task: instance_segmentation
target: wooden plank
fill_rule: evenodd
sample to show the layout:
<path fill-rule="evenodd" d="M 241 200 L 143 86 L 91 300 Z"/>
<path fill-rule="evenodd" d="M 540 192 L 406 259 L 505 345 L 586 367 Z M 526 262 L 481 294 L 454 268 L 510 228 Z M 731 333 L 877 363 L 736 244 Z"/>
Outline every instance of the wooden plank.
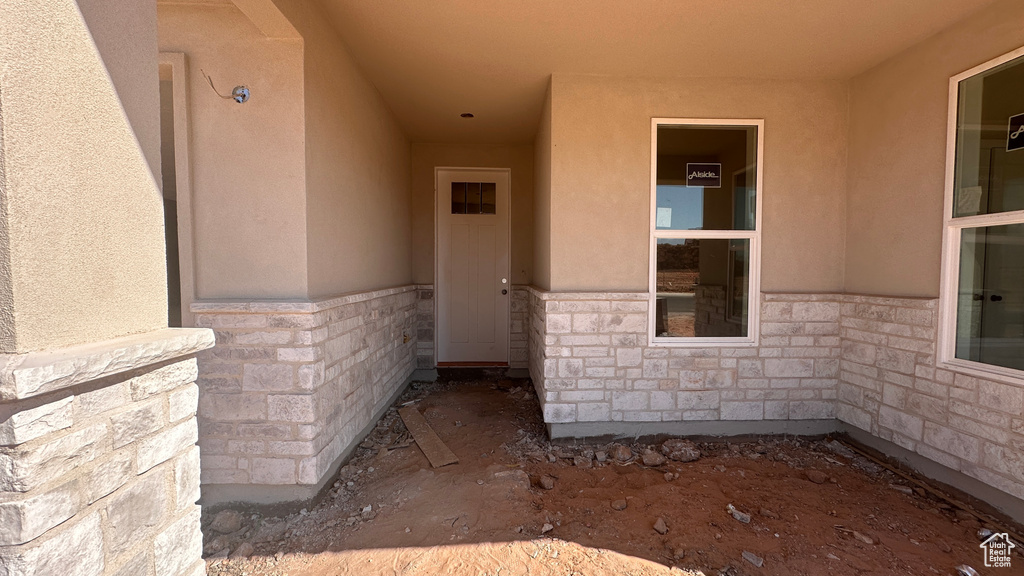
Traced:
<path fill-rule="evenodd" d="M 398 411 L 400 416 L 416 442 L 433 467 L 437 468 L 451 464 L 458 463 L 458 458 L 441 440 L 432 429 L 422 415 L 415 406 L 406 406 Z"/>

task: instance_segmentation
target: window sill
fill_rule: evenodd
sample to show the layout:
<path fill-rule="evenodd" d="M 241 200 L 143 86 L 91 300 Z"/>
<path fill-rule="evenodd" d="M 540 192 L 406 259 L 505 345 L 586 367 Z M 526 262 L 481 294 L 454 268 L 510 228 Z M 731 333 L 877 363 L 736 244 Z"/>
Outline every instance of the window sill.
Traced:
<path fill-rule="evenodd" d="M 756 338 L 679 338 L 657 337 L 650 340 L 649 347 L 680 348 L 733 348 L 756 347 L 759 345 Z"/>
<path fill-rule="evenodd" d="M 1024 371 L 1005 368 L 959 359 L 949 359 L 937 363 L 937 368 L 950 371 L 972 377 L 986 379 L 1019 386 L 1024 386 Z"/>

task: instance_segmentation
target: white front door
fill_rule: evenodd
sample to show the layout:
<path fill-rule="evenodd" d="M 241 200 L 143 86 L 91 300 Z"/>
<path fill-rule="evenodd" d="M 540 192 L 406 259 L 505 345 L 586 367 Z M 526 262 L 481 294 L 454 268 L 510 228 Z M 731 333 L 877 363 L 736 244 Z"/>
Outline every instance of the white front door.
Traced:
<path fill-rule="evenodd" d="M 507 364 L 509 355 L 509 314 L 511 285 L 509 279 L 509 201 L 510 171 L 501 169 L 459 169 L 437 168 L 436 173 L 436 315 L 437 360 L 439 364 L 490 365 Z"/>

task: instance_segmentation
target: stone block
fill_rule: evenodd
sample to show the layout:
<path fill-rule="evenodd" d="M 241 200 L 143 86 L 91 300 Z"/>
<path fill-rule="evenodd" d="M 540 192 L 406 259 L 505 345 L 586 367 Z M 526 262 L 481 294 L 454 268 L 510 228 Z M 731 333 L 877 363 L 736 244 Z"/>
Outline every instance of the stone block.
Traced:
<path fill-rule="evenodd" d="M 26 498 L 0 502 L 0 546 L 23 544 L 29 542 L 75 515 L 83 506 L 77 481 L 71 481 L 51 490 Z"/>
<path fill-rule="evenodd" d="M 156 537 L 154 541 L 154 559 L 156 576 L 180 576 L 190 573 L 192 566 L 201 561 L 202 551 L 202 534 L 200 526 L 200 510 L 198 506 L 194 506 L 190 511 L 172 524 Z"/>
<path fill-rule="evenodd" d="M 764 403 L 759 401 L 721 401 L 721 420 L 732 420 L 743 421 L 762 420 L 764 417 Z"/>
<path fill-rule="evenodd" d="M 617 391 L 612 393 L 612 409 L 618 411 L 643 411 L 649 409 L 649 392 L 643 392 Z"/>
<path fill-rule="evenodd" d="M 931 310 L 924 309 L 898 308 L 896 312 L 896 322 L 903 324 L 908 324 L 922 326 L 932 326 L 934 314 Z"/>
<path fill-rule="evenodd" d="M 842 346 L 842 360 L 867 365 L 874 365 L 877 354 L 877 349 L 874 345 L 848 340 L 844 340 Z"/>
<path fill-rule="evenodd" d="M 675 398 L 675 394 L 668 391 L 653 391 L 649 393 L 650 395 L 650 409 L 660 411 L 671 411 L 676 409 Z"/>
<path fill-rule="evenodd" d="M 600 319 L 601 324 L 600 331 L 603 333 L 633 333 L 646 332 L 647 328 L 647 320 L 645 314 L 636 314 L 623 313 L 619 314 L 601 314 Z"/>
<path fill-rule="evenodd" d="M 878 348 L 875 365 L 882 369 L 908 375 L 912 375 L 915 370 L 916 355 L 912 352 L 895 350 L 890 348 Z"/>
<path fill-rule="evenodd" d="M 789 402 L 778 400 L 768 400 L 764 402 L 764 419 L 769 420 L 784 420 L 789 419 Z"/>
<path fill-rule="evenodd" d="M 195 419 L 189 419 L 171 428 L 143 440 L 139 443 L 137 451 L 138 471 L 142 473 L 167 460 L 190 449 L 197 442 L 198 436 L 197 423 Z"/>
<path fill-rule="evenodd" d="M 289 390 L 294 387 L 294 367 L 286 364 L 262 364 L 248 363 L 243 366 L 242 389 L 249 391 L 276 391 Z"/>
<path fill-rule="evenodd" d="M 175 503 L 174 507 L 176 511 L 180 511 L 197 502 L 200 496 L 200 451 L 198 446 L 192 448 L 177 458 L 174 468 Z"/>
<path fill-rule="evenodd" d="M 115 454 L 111 457 L 93 467 L 86 476 L 85 487 L 87 502 L 90 504 L 108 495 L 127 483 L 131 478 L 135 477 L 134 464 L 130 447 Z"/>
<path fill-rule="evenodd" d="M 813 360 L 803 359 L 778 359 L 770 358 L 764 360 L 764 375 L 771 378 L 797 378 L 812 377 L 814 372 L 814 367 Z"/>
<path fill-rule="evenodd" d="M 250 475 L 252 482 L 258 484 L 281 485 L 295 484 L 297 480 L 296 464 L 296 460 L 291 458 L 261 458 L 252 458 L 251 464 Z"/>
<path fill-rule="evenodd" d="M 151 550 L 146 549 L 137 553 L 119 567 L 115 568 L 110 576 L 153 576 Z"/>
<path fill-rule="evenodd" d="M 795 420 L 820 419 L 830 419 L 835 417 L 835 403 L 827 401 L 819 401 L 807 400 L 805 401 L 792 401 L 789 405 L 789 418 Z"/>
<path fill-rule="evenodd" d="M 565 404 L 547 403 L 543 405 L 544 423 L 568 423 L 577 421 L 576 404 Z"/>
<path fill-rule="evenodd" d="M 568 359 L 564 358 L 558 360 L 558 377 L 563 378 L 577 378 L 583 376 L 583 361 L 580 359 Z"/>
<path fill-rule="evenodd" d="M 886 382 L 883 386 L 882 402 L 900 410 L 904 410 L 906 406 L 907 400 L 910 394 L 910 390 L 902 386 Z"/>
<path fill-rule="evenodd" d="M 577 420 L 581 422 L 605 422 L 610 420 L 610 404 L 603 402 L 598 403 L 579 403 L 577 407 Z"/>
<path fill-rule="evenodd" d="M 776 322 L 783 321 L 791 321 L 793 314 L 793 302 L 763 302 L 761 309 L 761 317 L 762 321 Z"/>
<path fill-rule="evenodd" d="M 36 547 L 24 548 L 0 549 L 0 573 L 4 576 L 99 576 L 104 573 L 105 568 L 102 532 L 98 513 L 93 513 L 77 522 L 63 527 Z"/>
<path fill-rule="evenodd" d="M 1024 451 L 1018 450 L 1008 447 L 986 442 L 983 446 L 983 451 L 982 464 L 990 470 L 1004 475 L 1017 480 L 1017 484 L 1021 484 L 1020 479 L 1024 478 Z"/>
<path fill-rule="evenodd" d="M 148 530 L 161 524 L 168 508 L 167 488 L 167 477 L 165 471 L 157 471 L 146 475 L 139 480 L 115 492 L 106 502 L 105 510 L 108 529 L 106 531 L 106 550 L 109 557 L 119 556 L 137 543 L 139 539 L 148 536 Z"/>
<path fill-rule="evenodd" d="M 732 370 L 706 370 L 705 386 L 708 388 L 732 388 L 736 383 L 736 372 Z"/>
<path fill-rule="evenodd" d="M 322 350 L 318 347 L 304 347 L 300 348 L 277 348 L 277 360 L 281 362 L 315 362 L 323 357 Z"/>
<path fill-rule="evenodd" d="M 290 344 L 293 340 L 292 331 L 282 330 L 275 331 L 237 332 L 232 332 L 232 343 L 242 346 L 276 346 Z"/>
<path fill-rule="evenodd" d="M 914 440 L 921 440 L 923 433 L 923 421 L 918 417 L 903 412 L 888 406 L 882 405 L 878 411 L 878 421 L 879 425 Z"/>
<path fill-rule="evenodd" d="M 192 358 L 174 363 L 132 378 L 129 382 L 133 401 L 139 401 L 153 395 L 172 390 L 196 381 L 198 377 L 198 367 L 196 358 Z"/>
<path fill-rule="evenodd" d="M 545 332 L 548 334 L 566 334 L 572 332 L 572 315 L 567 313 L 559 314 L 554 314 L 550 313 L 546 315 L 545 322 Z"/>
<path fill-rule="evenodd" d="M 840 317 L 840 304 L 836 302 L 794 302 L 792 305 L 792 319 L 796 321 L 805 322 L 829 322 L 838 321 Z"/>
<path fill-rule="evenodd" d="M 127 381 L 104 386 L 96 389 L 81 393 L 74 397 L 75 411 L 79 420 L 82 420 L 120 408 L 132 402 L 131 393 L 131 382 Z"/>
<path fill-rule="evenodd" d="M 684 410 L 702 410 L 719 409 L 720 393 L 717 391 L 681 391 L 677 393 L 677 400 L 678 408 Z"/>
<path fill-rule="evenodd" d="M 981 458 L 981 447 L 982 443 L 980 439 L 932 422 L 925 422 L 923 440 L 927 444 L 937 449 L 967 461 L 978 463 Z"/>
<path fill-rule="evenodd" d="M 111 416 L 111 432 L 112 446 L 116 449 L 149 435 L 164 427 L 165 423 L 163 399 L 158 397 L 137 404 L 125 411 Z"/>
<path fill-rule="evenodd" d="M 325 380 L 325 366 L 322 361 L 316 363 L 300 366 L 297 371 L 299 388 L 305 390 L 314 390 L 322 386 Z M 432 364 L 432 354 L 426 359 Z"/>
<path fill-rule="evenodd" d="M 197 385 L 193 384 L 172 392 L 169 396 L 169 422 L 174 423 L 185 418 L 190 417 L 195 414 L 198 408 L 199 389 Z"/>
<path fill-rule="evenodd" d="M 593 333 L 598 332 L 600 327 L 598 314 L 584 314 L 578 313 L 572 315 L 572 331 L 575 333 Z"/>
<path fill-rule="evenodd" d="M 978 380 L 978 400 L 981 405 L 1017 416 L 1024 414 L 1024 387 L 983 380 Z"/>
<path fill-rule="evenodd" d="M 668 361 L 663 359 L 645 359 L 643 362 L 643 378 L 666 378 L 668 375 Z"/>
<path fill-rule="evenodd" d="M 268 420 L 275 421 L 307 423 L 316 421 L 316 407 L 315 398 L 311 395 L 272 395 L 267 398 L 268 406 Z"/>
<path fill-rule="evenodd" d="M 199 415 L 207 420 L 219 422 L 242 421 L 265 421 L 267 417 L 267 403 L 266 396 L 261 394 L 227 394 L 209 393 L 204 390 L 200 393 L 199 404 Z"/>
<path fill-rule="evenodd" d="M 5 420 L 0 421 L 0 445 L 17 445 L 53 432 L 71 427 L 73 422 L 73 412 L 72 408 L 73 396 L 69 396 L 29 409 L 24 409 L 16 411 Z"/>
<path fill-rule="evenodd" d="M 33 445 L 30 449 L 18 448 L 8 453 L 0 453 L 0 491 L 26 492 L 54 478 L 58 478 L 83 465 L 94 460 L 101 452 L 107 435 L 107 430 L 105 424 L 98 424 Z"/>

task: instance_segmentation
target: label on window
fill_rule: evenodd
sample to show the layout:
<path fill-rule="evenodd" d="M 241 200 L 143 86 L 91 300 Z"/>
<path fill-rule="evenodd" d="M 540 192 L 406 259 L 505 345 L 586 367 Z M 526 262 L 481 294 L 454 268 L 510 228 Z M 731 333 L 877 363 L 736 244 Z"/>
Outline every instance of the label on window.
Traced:
<path fill-rule="evenodd" d="M 687 163 L 687 171 L 686 182 L 687 186 L 710 188 L 721 188 L 722 166 L 720 163 Z"/>
<path fill-rule="evenodd" d="M 1013 116 L 1009 119 L 1007 147 L 1007 151 L 1011 151 L 1024 149 L 1024 113 Z"/>
<path fill-rule="evenodd" d="M 656 228 L 672 228 L 672 207 L 657 207 L 656 216 Z"/>

